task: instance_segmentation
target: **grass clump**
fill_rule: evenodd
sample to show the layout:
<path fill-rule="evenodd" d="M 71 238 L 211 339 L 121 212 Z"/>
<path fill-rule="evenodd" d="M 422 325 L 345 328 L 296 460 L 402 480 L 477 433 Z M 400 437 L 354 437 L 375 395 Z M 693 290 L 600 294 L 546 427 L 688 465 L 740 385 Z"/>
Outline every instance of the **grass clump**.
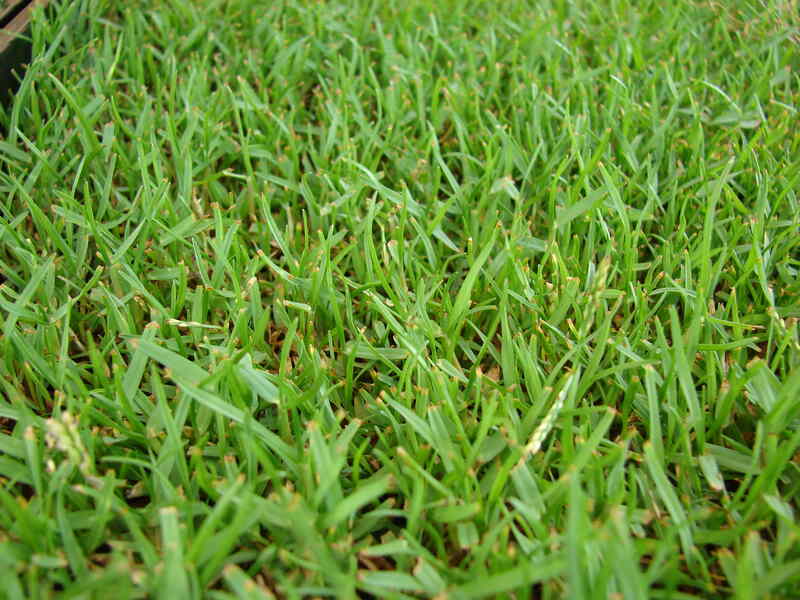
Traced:
<path fill-rule="evenodd" d="M 13 103 L 0 111 L 0 356 L 0 584 L 8 598 L 156 598 L 447 597 L 584 598 L 795 597 L 800 590 L 798 527 L 800 416 L 800 249 L 799 24 L 791 2 L 475 2 L 145 1 L 135 4 L 78 0 L 54 3 L 48 20 L 39 15 L 31 32 L 36 57 Z"/>

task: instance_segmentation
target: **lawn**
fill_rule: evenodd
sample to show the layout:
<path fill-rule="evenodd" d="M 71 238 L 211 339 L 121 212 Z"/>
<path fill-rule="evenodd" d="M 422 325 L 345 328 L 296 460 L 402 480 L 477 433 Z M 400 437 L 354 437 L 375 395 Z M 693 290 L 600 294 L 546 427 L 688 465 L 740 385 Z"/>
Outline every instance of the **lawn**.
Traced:
<path fill-rule="evenodd" d="M 0 597 L 15 599 L 510 598 L 796 598 L 800 593 L 800 118 L 800 8 L 795 0 L 706 1 L 250 0 L 56 0 L 31 28 L 35 58 L 15 98 L 0 111 Z"/>

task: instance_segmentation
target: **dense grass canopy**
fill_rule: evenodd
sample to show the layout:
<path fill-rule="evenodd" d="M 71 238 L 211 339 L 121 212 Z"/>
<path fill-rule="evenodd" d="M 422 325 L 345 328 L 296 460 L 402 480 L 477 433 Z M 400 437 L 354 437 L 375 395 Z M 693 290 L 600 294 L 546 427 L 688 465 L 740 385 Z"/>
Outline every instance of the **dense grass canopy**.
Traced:
<path fill-rule="evenodd" d="M 0 110 L 0 485 L 0 593 L 11 599 L 38 598 L 496 597 L 523 598 L 792 598 L 800 594 L 800 458 L 800 22 L 795 1 L 534 1 L 77 0 L 52 2 L 31 28 L 35 58 L 14 101 Z"/>

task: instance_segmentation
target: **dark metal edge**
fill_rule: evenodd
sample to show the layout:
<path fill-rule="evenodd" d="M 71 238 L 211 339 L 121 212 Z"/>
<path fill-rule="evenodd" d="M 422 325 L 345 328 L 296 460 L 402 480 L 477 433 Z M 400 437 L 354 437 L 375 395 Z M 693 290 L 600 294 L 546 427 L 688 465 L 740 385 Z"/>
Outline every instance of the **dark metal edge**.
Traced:
<path fill-rule="evenodd" d="M 20 11 L 18 3 L 4 11 L 4 15 L 15 11 L 19 12 L 0 30 L 0 102 L 7 102 L 16 90 L 24 73 L 24 69 L 31 59 L 31 45 L 26 36 L 34 9 L 38 6 L 45 6 L 49 0 L 24 0 L 20 3 L 25 5 Z"/>

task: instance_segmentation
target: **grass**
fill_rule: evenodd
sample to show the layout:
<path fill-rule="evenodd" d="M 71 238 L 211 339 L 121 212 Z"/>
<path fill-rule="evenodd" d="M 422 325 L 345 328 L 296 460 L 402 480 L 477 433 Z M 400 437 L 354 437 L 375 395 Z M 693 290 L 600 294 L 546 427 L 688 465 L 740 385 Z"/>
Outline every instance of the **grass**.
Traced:
<path fill-rule="evenodd" d="M 36 57 L 13 103 L 0 110 L 0 578 L 6 598 L 255 598 L 347 597 L 529 598 L 792 598 L 800 594 L 800 334 L 800 76 L 800 22 L 795 1 L 630 3 L 613 0 L 519 2 L 148 0 L 137 3 L 78 0 L 56 3 L 47 20 L 39 13 L 31 33 Z"/>

